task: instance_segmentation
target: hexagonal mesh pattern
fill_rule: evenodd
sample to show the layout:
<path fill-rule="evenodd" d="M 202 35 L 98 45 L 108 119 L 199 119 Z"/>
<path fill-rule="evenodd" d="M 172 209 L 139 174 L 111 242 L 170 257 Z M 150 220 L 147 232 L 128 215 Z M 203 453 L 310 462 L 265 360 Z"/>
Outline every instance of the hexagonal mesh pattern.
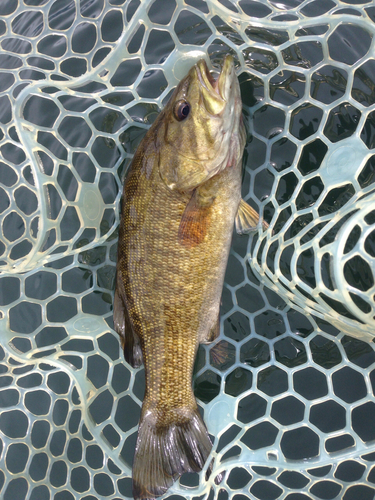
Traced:
<path fill-rule="evenodd" d="M 166 497 L 234 499 L 373 499 L 375 492 L 375 355 L 371 339 L 374 333 L 374 290 L 375 70 L 375 8 L 372 1 L 341 1 L 173 0 L 1 0 L 0 5 L 0 318 L 2 345 L 0 351 L 0 489 L 3 500 L 89 500 L 131 498 L 131 468 L 144 385 L 144 369 L 134 370 L 124 363 L 117 336 L 111 329 L 119 205 L 123 175 L 141 138 L 186 70 L 199 58 L 208 53 L 214 70 L 228 51 L 235 57 L 249 133 L 245 154 L 243 195 L 270 225 L 251 237 L 234 236 L 224 287 L 220 336 L 213 345 L 199 347 L 193 385 L 214 443 L 212 473 L 184 475 Z"/>

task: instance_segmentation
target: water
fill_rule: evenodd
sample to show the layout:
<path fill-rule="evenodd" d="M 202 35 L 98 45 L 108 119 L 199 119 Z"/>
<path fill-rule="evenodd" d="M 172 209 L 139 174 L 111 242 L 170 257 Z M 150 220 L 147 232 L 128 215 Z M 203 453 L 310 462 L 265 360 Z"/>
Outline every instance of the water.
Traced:
<path fill-rule="evenodd" d="M 243 195 L 271 226 L 249 238 L 234 236 L 223 293 L 220 339 L 199 349 L 195 366 L 194 388 L 217 451 L 212 476 L 185 476 L 166 494 L 172 498 L 234 498 L 352 498 L 373 498 L 374 351 L 371 340 L 374 323 L 373 207 L 374 65 L 372 61 L 374 8 L 369 4 L 331 2 L 203 2 L 199 0 L 157 2 L 25 0 L 23 5 L 9 0 L 0 5 L 0 125 L 0 254 L 0 314 L 3 336 L 0 365 L 1 493 L 4 499 L 116 499 L 131 496 L 131 468 L 144 382 L 144 370 L 131 370 L 124 362 L 117 337 L 112 330 L 112 297 L 116 261 L 118 210 L 123 179 L 135 149 L 181 77 L 198 58 L 207 53 L 216 71 L 225 53 L 233 53 L 238 71 L 248 134 L 244 158 Z M 225 470 L 223 481 L 213 479 Z"/>

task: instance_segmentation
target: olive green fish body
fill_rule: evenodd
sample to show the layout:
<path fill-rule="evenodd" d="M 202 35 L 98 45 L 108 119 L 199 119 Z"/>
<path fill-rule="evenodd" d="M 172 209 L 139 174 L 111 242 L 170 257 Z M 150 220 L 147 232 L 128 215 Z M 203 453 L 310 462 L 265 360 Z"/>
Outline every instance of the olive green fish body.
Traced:
<path fill-rule="evenodd" d="M 216 197 L 206 212 L 207 224 L 206 233 L 202 242 L 198 244 L 182 244 L 179 235 L 180 223 L 191 195 L 176 192 L 172 194 L 162 181 L 156 167 L 149 176 L 142 168 L 134 169 L 125 186 L 125 201 L 123 216 L 124 229 L 121 235 L 121 256 L 118 269 L 125 286 L 128 311 L 134 331 L 140 340 L 146 372 L 146 392 L 143 410 L 155 408 L 167 424 L 173 416 L 173 411 L 185 407 L 190 410 L 196 409 L 196 403 L 191 388 L 191 375 L 198 344 L 208 338 L 211 330 L 215 329 L 218 320 L 221 291 L 232 235 L 233 223 L 240 200 L 241 169 L 236 165 L 215 176 L 209 182 Z M 157 166 L 158 160 L 156 154 L 152 162 Z"/>
<path fill-rule="evenodd" d="M 257 222 L 257 215 L 241 198 L 241 161 L 245 138 L 241 115 L 241 102 L 238 83 L 232 59 L 227 56 L 220 75 L 216 81 L 211 77 L 203 60 L 199 62 L 179 85 L 170 100 L 141 143 L 134 157 L 124 188 L 124 198 L 120 230 L 114 314 L 115 328 L 122 338 L 126 360 L 133 366 L 140 366 L 143 359 L 146 376 L 146 388 L 139 427 L 133 467 L 133 493 L 135 498 L 153 498 L 166 492 L 176 478 L 185 472 L 201 470 L 210 452 L 212 445 L 206 428 L 199 414 L 191 383 L 193 366 L 199 343 L 213 341 L 219 333 L 219 312 L 220 300 L 235 218 L 238 232 L 244 232 Z"/>

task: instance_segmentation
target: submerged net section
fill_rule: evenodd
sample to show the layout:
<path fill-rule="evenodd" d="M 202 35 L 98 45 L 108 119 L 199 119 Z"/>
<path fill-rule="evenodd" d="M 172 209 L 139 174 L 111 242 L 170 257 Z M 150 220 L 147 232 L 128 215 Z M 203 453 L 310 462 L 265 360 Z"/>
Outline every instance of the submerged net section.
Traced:
<path fill-rule="evenodd" d="M 5 500 L 112 500 L 131 497 L 131 468 L 144 385 L 144 369 L 134 370 L 124 363 L 117 336 L 111 328 L 120 198 L 124 174 L 137 145 L 178 82 L 197 59 L 207 55 L 217 70 L 225 54 L 232 52 L 238 72 L 249 135 L 244 157 L 243 195 L 270 225 L 249 238 L 235 235 L 224 287 L 220 338 L 213 344 L 199 348 L 195 369 L 194 388 L 214 443 L 212 473 L 183 475 L 165 497 L 269 500 L 350 499 L 372 500 L 375 493 L 374 309 L 375 65 L 375 8 L 372 1 L 272 1 L 134 0 L 3 0 L 0 4 L 0 337 L 0 496 Z"/>

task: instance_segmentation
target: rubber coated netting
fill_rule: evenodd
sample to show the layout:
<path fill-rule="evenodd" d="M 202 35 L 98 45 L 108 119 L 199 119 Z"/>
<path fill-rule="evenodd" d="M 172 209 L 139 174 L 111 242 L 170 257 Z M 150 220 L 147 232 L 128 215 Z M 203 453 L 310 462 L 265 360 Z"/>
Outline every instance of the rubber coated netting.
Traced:
<path fill-rule="evenodd" d="M 131 497 L 131 468 L 144 386 L 144 371 L 124 364 L 118 337 L 112 329 L 112 311 L 120 201 L 123 179 L 135 149 L 180 79 L 199 58 L 206 57 L 216 71 L 226 53 L 233 54 L 240 81 L 248 136 L 244 157 L 243 196 L 270 225 L 247 238 L 234 235 L 223 294 L 220 337 L 212 345 L 199 347 L 193 386 L 214 442 L 212 474 L 185 474 L 166 494 L 169 499 L 266 500 L 372 500 L 375 494 L 375 355 L 372 340 L 375 333 L 375 9 L 373 1 L 352 0 L 214 1 L 192 0 L 1 0 L 0 5 L 0 388 L 0 495 L 3 500 L 117 500 Z"/>

